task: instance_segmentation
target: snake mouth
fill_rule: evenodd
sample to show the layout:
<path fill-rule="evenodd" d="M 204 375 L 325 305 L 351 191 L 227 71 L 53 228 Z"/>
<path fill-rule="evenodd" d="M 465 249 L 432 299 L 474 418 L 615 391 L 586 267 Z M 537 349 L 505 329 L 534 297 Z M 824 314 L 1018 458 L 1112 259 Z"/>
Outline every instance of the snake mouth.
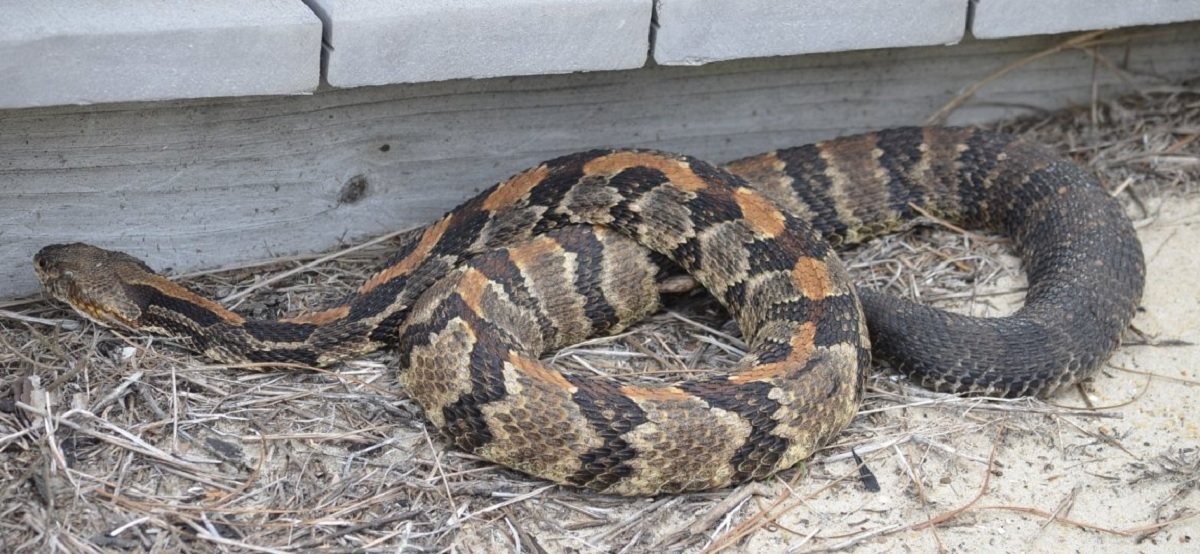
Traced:
<path fill-rule="evenodd" d="M 40 268 L 36 268 L 35 273 L 41 287 L 43 294 L 55 300 L 66 302 L 64 287 L 64 283 L 59 272 L 48 269 Z"/>
<path fill-rule="evenodd" d="M 35 259 L 34 270 L 44 295 L 61 302 L 71 304 L 68 292 L 69 286 L 69 281 L 72 276 L 71 272 L 62 270 L 55 266 L 45 262 L 40 256 Z"/>
<path fill-rule="evenodd" d="M 91 321 L 104 326 L 128 329 L 133 328 L 132 323 L 101 307 L 90 303 L 78 301 L 78 299 L 73 299 L 69 304 L 75 311 Z"/>
<path fill-rule="evenodd" d="M 69 282 L 58 280 L 43 286 L 47 295 L 71 308 L 76 313 L 92 322 L 105 327 L 124 329 L 136 329 L 134 322 L 102 304 L 92 301 L 75 286 Z"/>

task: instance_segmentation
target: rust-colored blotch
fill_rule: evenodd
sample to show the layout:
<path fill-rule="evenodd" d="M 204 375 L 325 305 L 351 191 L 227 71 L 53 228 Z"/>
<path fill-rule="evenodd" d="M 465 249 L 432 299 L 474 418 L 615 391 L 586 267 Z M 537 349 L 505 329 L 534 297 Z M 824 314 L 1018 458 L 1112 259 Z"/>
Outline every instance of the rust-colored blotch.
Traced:
<path fill-rule="evenodd" d="M 485 210 L 496 211 L 513 205 L 519 200 L 524 197 L 535 187 L 543 181 L 549 173 L 549 169 L 544 164 L 521 173 L 511 178 L 500 185 L 483 201 L 482 206 Z"/>
<path fill-rule="evenodd" d="M 462 278 L 455 290 L 463 300 L 466 305 L 476 314 L 482 316 L 483 312 L 482 303 L 484 294 L 490 281 L 483 273 L 473 268 L 468 268 L 463 274 Z"/>
<path fill-rule="evenodd" d="M 758 365 L 748 370 L 730 376 L 729 381 L 738 384 L 750 382 L 768 382 L 780 376 L 790 370 L 806 363 L 814 350 L 814 340 L 816 332 L 816 325 L 811 322 L 805 322 L 800 325 L 797 333 L 793 336 L 790 342 L 791 351 L 785 361 Z"/>
<path fill-rule="evenodd" d="M 286 323 L 322 325 L 330 323 L 334 321 L 342 319 L 348 316 L 350 310 L 350 306 L 341 306 L 313 313 L 298 316 L 281 320 Z"/>
<path fill-rule="evenodd" d="M 378 273 L 359 288 L 358 294 L 366 294 L 373 290 L 377 287 L 398 277 L 409 274 L 421 263 L 426 260 L 433 248 L 442 238 L 454 217 L 450 215 L 436 222 L 425 231 L 416 247 L 406 256 L 402 260 Z"/>
<path fill-rule="evenodd" d="M 834 293 L 834 289 L 827 265 L 822 261 L 812 257 L 802 257 L 796 263 L 792 272 L 794 281 L 806 297 L 813 300 L 822 300 Z"/>
<path fill-rule="evenodd" d="M 225 308 L 218 303 L 208 298 L 198 295 L 181 285 L 155 274 L 149 276 L 143 282 L 157 288 L 166 296 L 184 299 L 205 309 L 217 315 L 228 324 L 241 325 L 246 321 L 243 317 Z"/>
<path fill-rule="evenodd" d="M 552 387 L 561 389 L 565 391 L 569 394 L 574 394 L 577 388 L 561 374 L 555 371 L 549 369 L 536 360 L 529 359 L 514 352 L 510 351 L 508 360 L 514 368 L 531 379 L 545 383 Z"/>
<path fill-rule="evenodd" d="M 620 388 L 621 393 L 630 398 L 636 400 L 663 401 L 675 401 L 687 399 L 694 396 L 676 387 L 642 387 L 629 385 L 625 385 Z"/>
<path fill-rule="evenodd" d="M 757 232 L 768 237 L 774 237 L 780 235 L 785 230 L 785 216 L 774 203 L 761 195 L 747 188 L 737 188 L 734 194 L 734 198 L 741 210 L 745 221 Z"/>
<path fill-rule="evenodd" d="M 518 247 L 509 249 L 509 256 L 512 262 L 519 268 L 524 271 L 532 267 L 539 265 L 539 261 L 550 255 L 554 255 L 558 254 L 562 251 L 562 247 L 557 241 L 549 239 L 545 237 L 535 237 L 533 240 Z"/>
<path fill-rule="evenodd" d="M 604 176 L 610 176 L 633 167 L 645 167 L 654 169 L 663 173 L 673 185 L 683 190 L 691 192 L 702 190 L 708 187 L 707 183 L 689 167 L 687 163 L 681 160 L 653 153 L 639 152 L 618 152 L 604 156 L 599 157 L 585 164 L 584 171 L 587 175 Z"/>

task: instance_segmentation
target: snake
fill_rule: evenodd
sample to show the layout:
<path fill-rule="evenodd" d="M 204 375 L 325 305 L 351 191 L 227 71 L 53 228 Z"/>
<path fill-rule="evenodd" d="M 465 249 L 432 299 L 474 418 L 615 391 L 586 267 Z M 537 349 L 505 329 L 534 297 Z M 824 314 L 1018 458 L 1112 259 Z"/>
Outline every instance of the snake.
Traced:
<path fill-rule="evenodd" d="M 35 257 L 35 270 L 46 294 L 101 325 L 175 337 L 184 347 L 218 361 L 324 365 L 385 347 L 397 349 L 399 382 L 454 447 L 551 482 L 620 495 L 654 495 L 721 488 L 770 476 L 810 457 L 847 427 L 858 409 L 873 353 L 923 386 L 948 393 L 1010 397 L 1051 395 L 1094 374 L 1116 349 L 1140 302 L 1145 270 L 1141 244 L 1121 206 L 1088 171 L 1044 146 L 1003 133 L 974 128 L 908 127 L 866 133 L 760 154 L 718 166 L 689 156 L 643 149 L 599 149 L 553 158 L 490 187 L 402 241 L 386 265 L 349 295 L 322 310 L 278 320 L 248 319 L 156 273 L 133 256 L 80 243 L 47 245 Z M 837 251 L 901 229 L 925 216 L 1011 238 L 1029 279 L 1024 305 L 1009 316 L 980 318 L 944 311 L 854 284 Z M 737 322 L 748 348 L 733 366 L 673 384 L 640 385 L 560 372 L 539 360 L 545 353 L 591 336 L 618 332 L 661 307 L 660 282 L 682 271 L 708 290 Z"/>

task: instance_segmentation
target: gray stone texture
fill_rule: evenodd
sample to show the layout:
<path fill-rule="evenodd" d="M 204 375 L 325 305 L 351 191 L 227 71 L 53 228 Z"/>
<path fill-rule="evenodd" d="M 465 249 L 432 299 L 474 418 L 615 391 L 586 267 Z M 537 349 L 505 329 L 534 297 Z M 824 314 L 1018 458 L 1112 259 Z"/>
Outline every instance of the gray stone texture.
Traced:
<path fill-rule="evenodd" d="M 1200 0 L 977 0 L 971 31 L 976 37 L 985 39 L 1125 27 L 1129 26 L 1200 20 Z"/>
<path fill-rule="evenodd" d="M 647 58 L 652 0 L 411 0 L 403 2 L 380 0 L 308 0 L 325 23 L 325 38 L 330 47 L 325 74 L 329 84 L 338 87 L 436 81 L 454 79 L 625 69 L 643 66 Z"/>
<path fill-rule="evenodd" d="M 201 3 L 190 0 L 0 0 L 0 88 L 0 107 L 21 107 L 184 98 L 304 93 L 314 90 L 319 83 L 320 21 L 300 0 L 207 0 Z"/>
<path fill-rule="evenodd" d="M 910 0 L 904 3 L 875 0 L 797 0 L 786 2 L 771 0 L 659 0 L 657 7 L 658 28 L 654 48 L 654 59 L 662 65 L 696 65 L 730 59 L 908 46 L 950 44 L 958 42 L 964 34 L 968 5 L 966 0 Z"/>

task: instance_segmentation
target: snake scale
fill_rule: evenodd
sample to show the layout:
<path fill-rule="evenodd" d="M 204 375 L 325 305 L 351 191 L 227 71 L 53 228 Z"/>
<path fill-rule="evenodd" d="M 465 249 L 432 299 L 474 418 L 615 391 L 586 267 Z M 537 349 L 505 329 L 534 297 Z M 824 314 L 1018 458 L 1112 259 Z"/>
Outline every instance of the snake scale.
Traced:
<path fill-rule="evenodd" d="M 1040 146 L 988 131 L 954 128 L 899 128 L 766 153 L 717 167 L 691 157 L 645 150 L 595 150 L 552 159 L 480 193 L 406 241 L 389 264 L 347 298 L 322 311 L 278 321 L 248 320 L 154 273 L 134 257 L 81 244 L 47 246 L 34 261 L 45 291 L 100 324 L 180 337 L 186 346 L 220 361 L 326 363 L 389 345 L 400 353 L 400 380 L 428 417 L 456 446 L 499 463 L 549 480 L 615 494 L 644 495 L 716 488 L 770 475 L 805 459 L 848 425 L 855 412 L 872 349 L 927 387 L 948 392 L 1007 396 L 1046 395 L 1091 375 L 1115 349 L 1140 300 L 1145 270 L 1140 244 L 1121 208 L 1086 171 Z M 834 249 L 894 231 L 923 213 L 1012 237 L 1030 279 L 1024 308 L 1007 317 L 975 318 L 944 312 L 853 285 Z M 750 348 L 731 370 L 668 386 L 637 386 L 559 373 L 538 361 L 544 352 L 596 334 L 617 332 L 660 306 L 656 283 L 672 264 L 694 277 L 730 311 Z"/>

